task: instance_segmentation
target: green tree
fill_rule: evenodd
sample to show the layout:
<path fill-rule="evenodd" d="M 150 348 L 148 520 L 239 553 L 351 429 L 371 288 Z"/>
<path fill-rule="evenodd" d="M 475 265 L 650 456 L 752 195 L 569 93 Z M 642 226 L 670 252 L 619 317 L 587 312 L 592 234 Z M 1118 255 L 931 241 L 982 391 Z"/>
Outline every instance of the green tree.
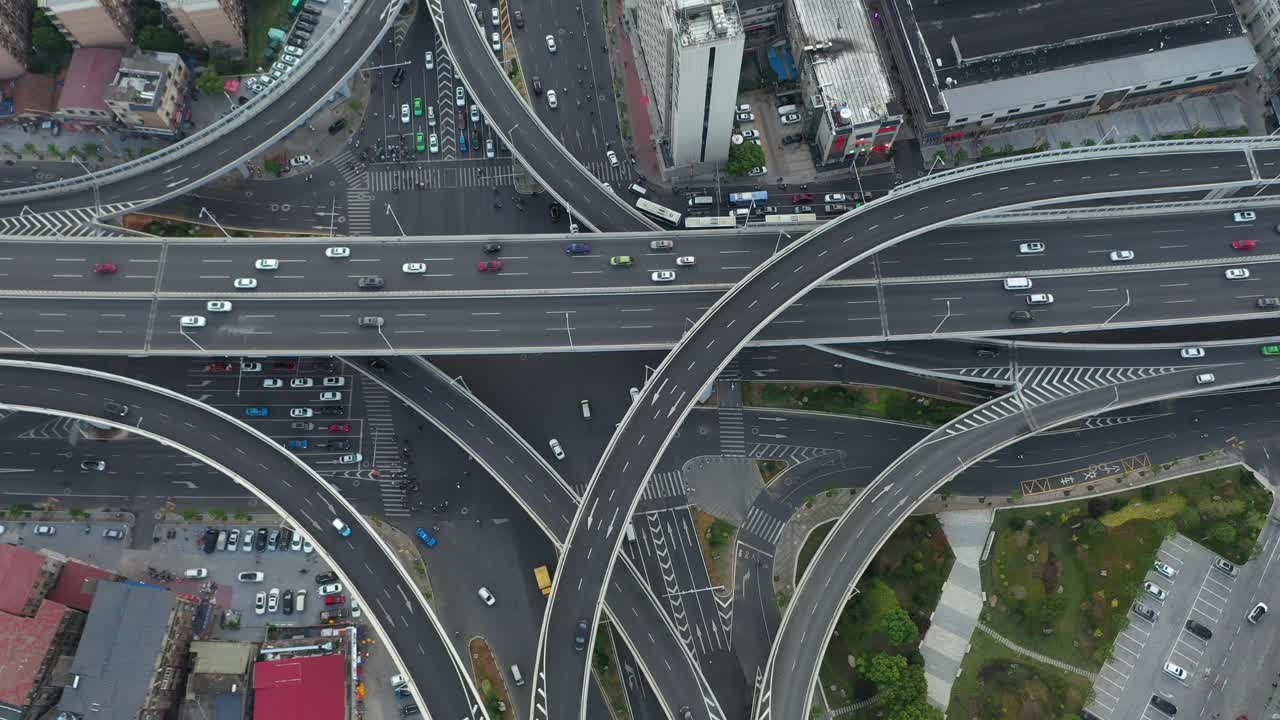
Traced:
<path fill-rule="evenodd" d="M 903 707 L 892 713 L 888 716 L 888 720 L 942 720 L 943 716 L 942 711 L 934 707 L 923 701 L 919 701 Z"/>
<path fill-rule="evenodd" d="M 77 507 L 71 507 L 68 511 L 69 516 L 74 519 L 79 519 L 85 517 L 86 513 L 81 508 Z"/>
<path fill-rule="evenodd" d="M 895 645 L 915 644 L 919 638 L 919 630 L 905 609 L 897 607 L 884 614 L 880 623 L 880 630 Z"/>
<path fill-rule="evenodd" d="M 32 32 L 32 46 L 36 51 L 57 53 L 71 50 L 71 45 L 60 32 L 50 25 L 34 28 Z"/>
<path fill-rule="evenodd" d="M 137 44 L 141 50 L 160 52 L 181 53 L 185 50 L 185 46 L 181 38 L 176 32 L 160 26 L 148 26 L 139 31 Z"/>
<path fill-rule="evenodd" d="M 894 684 L 900 681 L 907 671 L 908 663 L 906 656 L 892 655 L 882 652 L 870 659 L 863 671 L 863 675 L 878 688 Z"/>
<path fill-rule="evenodd" d="M 709 542 L 712 547 L 721 547 L 731 538 L 733 533 L 736 528 L 731 524 L 723 520 L 717 519 L 708 530 L 708 538 Z"/>
<path fill-rule="evenodd" d="M 1225 522 L 1215 524 L 1211 532 L 1212 537 L 1219 542 L 1225 544 L 1229 544 L 1234 542 L 1237 536 L 1237 531 L 1234 526 Z"/>
<path fill-rule="evenodd" d="M 917 665 L 907 665 L 906 669 L 902 675 L 896 682 L 882 686 L 877 685 L 882 705 L 892 715 L 902 709 L 917 703 L 924 702 L 927 692 L 927 684 L 925 679 L 923 666 Z"/>
<path fill-rule="evenodd" d="M 211 69 L 207 69 L 198 76 L 196 83 L 197 87 L 204 95 L 216 95 L 222 92 L 224 80 L 217 72 Z"/>
<path fill-rule="evenodd" d="M 731 176 L 746 176 L 753 168 L 765 166 L 765 156 L 762 147 L 752 142 L 745 142 L 738 144 L 731 144 L 728 162 L 725 169 L 726 173 Z"/>

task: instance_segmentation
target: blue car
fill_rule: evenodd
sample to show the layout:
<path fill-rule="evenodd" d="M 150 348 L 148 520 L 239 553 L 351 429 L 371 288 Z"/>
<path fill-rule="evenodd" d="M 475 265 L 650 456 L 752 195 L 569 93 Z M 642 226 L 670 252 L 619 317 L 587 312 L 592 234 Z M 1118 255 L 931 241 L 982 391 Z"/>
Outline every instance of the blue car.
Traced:
<path fill-rule="evenodd" d="M 424 529 L 422 528 L 417 528 L 416 533 L 417 537 L 428 547 L 434 547 L 437 543 L 436 537 Z"/>
<path fill-rule="evenodd" d="M 244 410 L 247 417 L 265 417 L 269 416 L 269 408 L 265 407 L 248 407 Z"/>
<path fill-rule="evenodd" d="M 585 254 L 590 252 L 590 247 L 589 243 L 579 242 L 571 243 L 566 245 L 565 250 L 566 254 Z"/>
<path fill-rule="evenodd" d="M 286 447 L 289 449 L 307 449 L 309 446 L 309 441 L 305 439 L 292 439 L 286 441 Z"/>
<path fill-rule="evenodd" d="M 464 133 L 460 133 L 458 137 L 459 137 L 459 150 L 462 152 L 467 152 L 468 146 L 466 135 Z"/>

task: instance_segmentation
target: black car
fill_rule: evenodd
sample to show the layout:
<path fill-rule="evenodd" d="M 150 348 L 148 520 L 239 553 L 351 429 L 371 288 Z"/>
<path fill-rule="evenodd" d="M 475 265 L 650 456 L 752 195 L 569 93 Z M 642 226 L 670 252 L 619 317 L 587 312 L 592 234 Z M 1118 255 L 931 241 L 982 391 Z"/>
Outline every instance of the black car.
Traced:
<path fill-rule="evenodd" d="M 282 528 L 279 540 L 279 548 L 283 550 L 288 550 L 294 532 L 288 528 Z"/>
<path fill-rule="evenodd" d="M 535 95 L 540 96 L 543 94 L 543 88 L 540 76 L 535 75 L 531 77 L 533 91 Z"/>
<path fill-rule="evenodd" d="M 1204 625 L 1193 619 L 1188 619 L 1185 624 L 1186 630 L 1206 641 L 1212 639 L 1212 631 Z"/>
<path fill-rule="evenodd" d="M 1034 321 L 1034 316 L 1030 311 L 1024 310 L 1016 310 L 1010 312 L 1009 319 L 1013 322 L 1030 322 Z"/>
<path fill-rule="evenodd" d="M 340 417 L 346 415 L 346 406 L 321 406 L 317 409 L 321 416 L 329 416 Z"/>
<path fill-rule="evenodd" d="M 309 32 L 315 32 L 316 24 L 305 19 L 299 19 L 297 23 L 296 22 L 296 27 L 302 30 Z"/>
<path fill-rule="evenodd" d="M 326 584 L 330 584 L 338 581 L 338 578 L 334 572 L 325 572 L 316 575 L 315 578 L 316 583 L 321 585 Z"/>
<path fill-rule="evenodd" d="M 205 553 L 212 554 L 215 550 L 216 543 L 218 535 L 218 531 L 213 528 L 209 528 L 205 531 L 203 539 L 202 546 Z"/>
<path fill-rule="evenodd" d="M 976 356 L 982 358 L 994 358 L 999 356 L 999 348 L 992 346 L 982 345 L 984 346 L 978 346 L 974 351 Z"/>
<path fill-rule="evenodd" d="M 343 440 L 338 440 L 322 441 L 317 443 L 318 447 L 335 450 L 351 450 L 351 440 Z"/>
<path fill-rule="evenodd" d="M 574 649 L 579 652 L 585 651 L 588 635 L 588 626 L 586 621 L 580 619 L 576 627 L 574 635 Z"/>
<path fill-rule="evenodd" d="M 516 9 L 511 12 L 516 28 L 522 29 L 525 27 L 525 23 L 522 10 Z"/>
<path fill-rule="evenodd" d="M 404 78 L 405 72 L 405 67 L 401 67 L 396 70 L 393 76 L 392 81 L 392 86 L 397 88 L 401 85 Z"/>
<path fill-rule="evenodd" d="M 1177 715 L 1177 707 L 1171 702 L 1157 695 L 1151 695 L 1150 704 L 1158 710 L 1170 716 Z"/>
<path fill-rule="evenodd" d="M 797 144 L 803 142 L 803 135 L 798 133 L 789 135 L 783 137 L 782 142 L 783 145 Z"/>
<path fill-rule="evenodd" d="M 266 551 L 268 544 L 268 537 L 269 533 L 266 528 L 260 528 L 256 531 L 255 538 L 255 548 L 257 552 L 262 552 Z"/>
<path fill-rule="evenodd" d="M 1136 614 L 1151 622 L 1155 622 L 1158 613 L 1152 608 L 1139 601 L 1140 602 L 1134 602 L 1131 609 Z"/>
<path fill-rule="evenodd" d="M 560 222 L 562 215 L 562 206 L 557 202 L 552 202 L 549 207 L 550 215 L 552 221 L 557 223 Z"/>
<path fill-rule="evenodd" d="M 483 252 L 486 254 L 494 254 L 502 252 L 503 246 L 499 243 L 488 243 L 483 246 Z"/>
<path fill-rule="evenodd" d="M 381 373 L 385 371 L 388 367 L 385 361 L 376 358 L 368 361 L 367 366 L 368 367 L 375 372 Z"/>
<path fill-rule="evenodd" d="M 416 704 L 412 704 L 401 707 L 400 711 L 402 716 L 408 717 L 420 714 L 419 708 Z"/>
<path fill-rule="evenodd" d="M 283 594 L 282 601 L 282 610 L 284 614 L 292 614 L 294 609 L 294 594 L 292 589 L 286 589 Z"/>
<path fill-rule="evenodd" d="M 249 100 L 249 98 L 242 96 L 237 96 L 237 105 L 242 106 L 246 104 Z"/>
<path fill-rule="evenodd" d="M 345 128 L 347 123 L 345 119 L 340 118 L 329 126 L 328 131 L 330 135 L 336 134 Z"/>
<path fill-rule="evenodd" d="M 382 277 L 378 276 L 366 276 L 358 279 L 357 283 L 358 289 L 382 289 L 385 283 Z"/>
<path fill-rule="evenodd" d="M 108 414 L 120 417 L 126 416 L 128 412 L 128 407 L 120 403 L 109 401 L 104 403 L 103 410 L 104 414 Z"/>

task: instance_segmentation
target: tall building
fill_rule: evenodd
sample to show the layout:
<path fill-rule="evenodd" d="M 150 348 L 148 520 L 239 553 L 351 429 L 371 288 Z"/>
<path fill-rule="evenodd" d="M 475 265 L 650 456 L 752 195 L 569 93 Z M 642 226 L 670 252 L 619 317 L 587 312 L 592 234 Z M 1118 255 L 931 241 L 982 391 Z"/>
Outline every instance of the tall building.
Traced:
<path fill-rule="evenodd" d="M 1079 0 L 1073 3 L 1045 3 L 1034 0 L 1017 0 L 998 6 L 906 0 L 886 0 L 882 4 L 886 35 L 902 82 L 912 122 L 924 145 L 1059 122 L 1231 90 L 1256 66 L 1258 58 L 1233 9 L 1195 0 L 1134 0 L 1125 4 L 1104 0 Z"/>
<path fill-rule="evenodd" d="M 1280 68 L 1280 0 L 1238 0 L 1237 5 L 1246 29 L 1253 40 L 1255 50 L 1259 57 L 1260 63 L 1271 76 L 1269 86 L 1273 89 L 1280 85 L 1280 78 L 1274 77 Z"/>
<path fill-rule="evenodd" d="M 133 44 L 134 30 L 133 3 L 129 0 L 38 0 L 39 7 L 43 9 L 54 25 L 74 47 L 111 47 L 124 49 Z"/>
<path fill-rule="evenodd" d="M 658 118 L 657 139 L 665 164 L 674 171 L 696 175 L 714 172 L 728 157 L 745 37 L 735 1 L 719 2 L 715 0 L 629 0 L 626 10 L 635 33 L 641 80 L 648 87 Z"/>
<path fill-rule="evenodd" d="M 126 58 L 121 61 L 113 80 L 104 92 L 103 99 L 116 118 L 130 131 L 155 135 L 173 135 L 177 132 L 185 106 L 184 91 L 189 81 L 189 72 L 185 63 L 175 53 L 144 52 Z"/>
<path fill-rule="evenodd" d="M 27 58 L 30 47 L 30 22 L 32 5 L 31 0 L 0 0 L 0 80 L 12 79 L 26 71 Z"/>
<path fill-rule="evenodd" d="M 160 0 L 162 9 L 189 46 L 225 50 L 234 55 L 243 54 L 245 47 L 245 0 Z"/>

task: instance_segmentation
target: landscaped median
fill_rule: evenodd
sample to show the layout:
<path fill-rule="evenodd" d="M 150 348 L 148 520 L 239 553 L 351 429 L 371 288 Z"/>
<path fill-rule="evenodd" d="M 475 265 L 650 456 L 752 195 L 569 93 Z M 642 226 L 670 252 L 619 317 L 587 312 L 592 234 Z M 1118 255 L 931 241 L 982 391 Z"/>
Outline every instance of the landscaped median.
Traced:
<path fill-rule="evenodd" d="M 476 683 L 492 718 L 508 717 L 509 712 L 514 716 L 509 694 L 501 674 L 500 668 L 486 640 L 478 637 L 472 639 L 469 648 Z"/>
<path fill-rule="evenodd" d="M 972 406 L 893 388 L 854 385 L 748 382 L 742 382 L 741 387 L 744 405 L 751 407 L 798 409 L 844 415 L 872 417 L 938 427 L 971 410 Z"/>

